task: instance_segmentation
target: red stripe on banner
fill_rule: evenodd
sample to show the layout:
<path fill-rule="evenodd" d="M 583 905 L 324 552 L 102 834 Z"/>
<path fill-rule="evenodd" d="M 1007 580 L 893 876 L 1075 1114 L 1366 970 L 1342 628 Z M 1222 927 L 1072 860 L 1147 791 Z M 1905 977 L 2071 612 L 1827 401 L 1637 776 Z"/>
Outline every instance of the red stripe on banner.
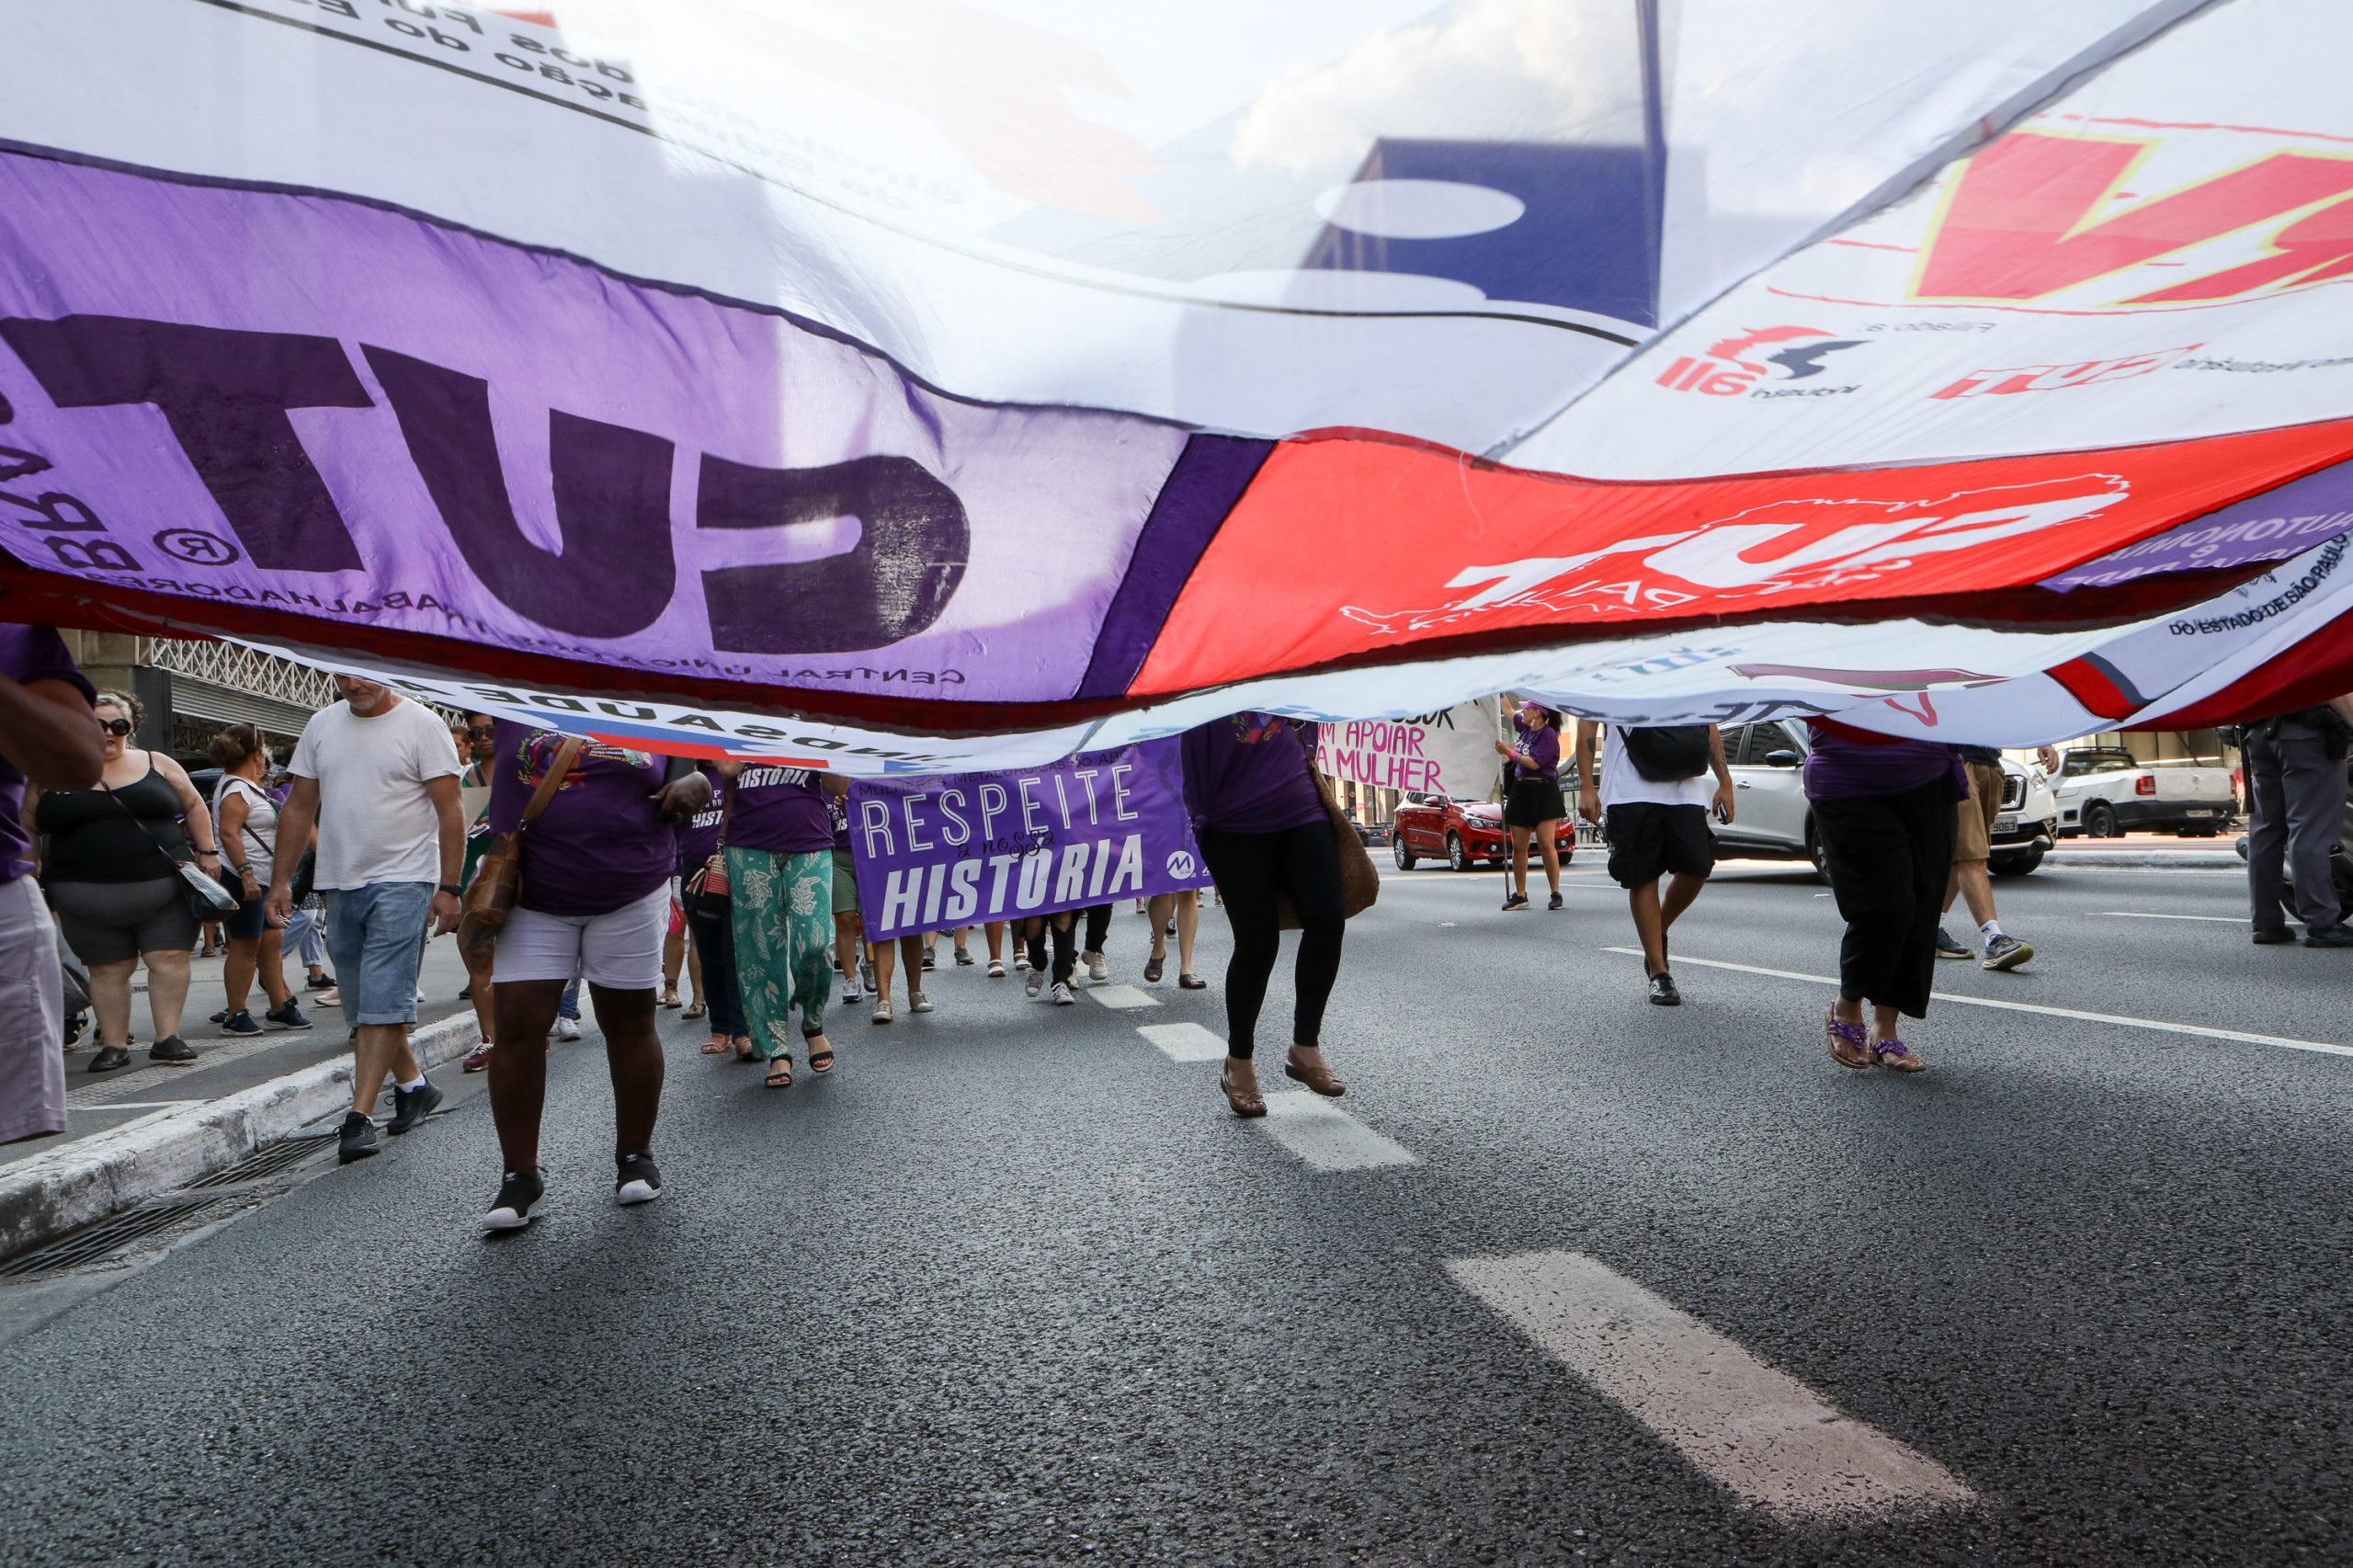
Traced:
<path fill-rule="evenodd" d="M 2113 720 L 2128 717 L 2135 706 L 2108 675 L 2080 657 L 2052 667 L 2046 673 L 2093 716 Z"/>
<path fill-rule="evenodd" d="M 2210 697 L 2185 707 L 2165 711 L 2128 728 L 2140 729 L 2188 730 L 2221 724 L 2249 722 L 2319 703 L 2353 691 L 2353 613 L 2340 615 L 2279 655 Z"/>
<path fill-rule="evenodd" d="M 1766 619 L 1923 617 L 2044 629 L 2155 611 L 2117 598 L 2075 602 L 2031 585 L 2106 552 L 2341 460 L 2353 449 L 2353 419 L 2136 447 L 1863 470 L 1822 470 L 1665 482 L 1603 482 L 1515 470 L 1399 437 L 1324 434 L 1282 443 L 1261 469 L 1189 579 L 1130 695 L 1154 698 L 1287 670 L 1391 662 Z M 2177 576 L 2162 592 L 2178 604 L 2198 590 Z"/>

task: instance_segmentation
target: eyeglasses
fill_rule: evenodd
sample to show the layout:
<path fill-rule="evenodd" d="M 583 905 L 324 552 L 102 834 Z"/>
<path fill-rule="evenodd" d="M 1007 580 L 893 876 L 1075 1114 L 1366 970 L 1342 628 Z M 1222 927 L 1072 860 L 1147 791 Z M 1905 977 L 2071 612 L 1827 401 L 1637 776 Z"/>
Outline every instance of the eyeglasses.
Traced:
<path fill-rule="evenodd" d="M 487 726 L 471 728 L 467 733 L 472 738 L 478 740 L 490 740 L 494 738 L 495 733 L 494 728 Z"/>
<path fill-rule="evenodd" d="M 111 721 L 99 721 L 100 727 L 103 732 L 118 738 L 130 736 L 135 727 L 131 721 L 119 718 Z"/>

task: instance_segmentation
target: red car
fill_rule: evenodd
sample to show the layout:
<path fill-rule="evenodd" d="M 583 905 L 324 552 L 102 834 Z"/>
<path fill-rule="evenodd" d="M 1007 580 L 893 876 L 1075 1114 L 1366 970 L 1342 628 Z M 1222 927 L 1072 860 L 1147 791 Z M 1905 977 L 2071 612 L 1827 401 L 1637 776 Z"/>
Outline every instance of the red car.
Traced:
<path fill-rule="evenodd" d="M 1509 835 L 1501 821 L 1501 805 L 1483 801 L 1459 801 L 1441 795 L 1410 795 L 1395 811 L 1392 825 L 1392 847 L 1395 864 L 1402 869 L 1413 869 L 1422 858 L 1444 858 L 1452 870 L 1466 871 L 1481 862 L 1499 866 L 1507 863 L 1510 853 Z M 1556 844 L 1562 864 L 1568 864 L 1577 842 L 1574 821 L 1565 817 L 1557 828 Z M 1531 844 L 1531 861 L 1538 858 Z"/>

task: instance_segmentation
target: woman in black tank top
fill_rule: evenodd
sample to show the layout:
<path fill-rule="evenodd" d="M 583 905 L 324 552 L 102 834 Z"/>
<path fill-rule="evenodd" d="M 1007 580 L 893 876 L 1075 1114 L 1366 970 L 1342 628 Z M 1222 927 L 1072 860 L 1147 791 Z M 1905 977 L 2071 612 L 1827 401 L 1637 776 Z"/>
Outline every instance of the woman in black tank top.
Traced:
<path fill-rule="evenodd" d="M 149 1001 L 156 1037 L 148 1053 L 152 1062 L 190 1062 L 197 1055 L 178 1036 L 197 927 L 184 882 L 172 863 L 193 858 L 216 879 L 220 872 L 210 814 L 185 772 L 173 758 L 126 744 L 140 718 L 136 700 L 119 692 L 101 692 L 94 710 L 103 736 L 105 763 L 98 790 L 40 792 L 28 802 L 31 824 L 47 841 L 40 873 L 70 947 L 88 967 L 100 1047 L 88 1070 L 98 1073 L 127 1066 L 131 979 L 143 956 L 149 971 Z"/>

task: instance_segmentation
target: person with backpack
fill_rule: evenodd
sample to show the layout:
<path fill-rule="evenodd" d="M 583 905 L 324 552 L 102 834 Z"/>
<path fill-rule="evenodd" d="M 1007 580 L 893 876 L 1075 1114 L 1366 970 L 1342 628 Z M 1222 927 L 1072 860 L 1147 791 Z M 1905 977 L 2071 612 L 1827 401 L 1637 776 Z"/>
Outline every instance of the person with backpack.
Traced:
<path fill-rule="evenodd" d="M 2331 848 L 2338 842 L 2346 812 L 2347 740 L 2353 740 L 2353 694 L 2262 721 L 2248 727 L 2243 744 L 2249 805 L 2248 869 L 2253 940 L 2257 945 L 2286 944 L 2295 939 L 2284 918 L 2289 892 L 2283 873 L 2292 868 L 2292 902 L 2305 926 L 2304 944 L 2312 948 L 2353 948 L 2353 926 L 2348 926 L 2332 877 Z"/>
<path fill-rule="evenodd" d="M 1643 948 L 1648 1000 L 1654 1006 L 1679 1006 L 1682 997 L 1670 971 L 1666 937 L 1676 920 L 1692 904 L 1713 869 L 1714 839 L 1707 820 L 1711 809 L 1722 824 L 1733 820 L 1733 790 L 1720 732 L 1714 724 L 1640 727 L 1578 721 L 1575 756 L 1586 786 L 1579 790 L 1579 813 L 1606 834 L 1610 877 L 1628 892 L 1631 917 Z M 1592 760 L 1597 732 L 1602 743 L 1597 773 Z"/>

